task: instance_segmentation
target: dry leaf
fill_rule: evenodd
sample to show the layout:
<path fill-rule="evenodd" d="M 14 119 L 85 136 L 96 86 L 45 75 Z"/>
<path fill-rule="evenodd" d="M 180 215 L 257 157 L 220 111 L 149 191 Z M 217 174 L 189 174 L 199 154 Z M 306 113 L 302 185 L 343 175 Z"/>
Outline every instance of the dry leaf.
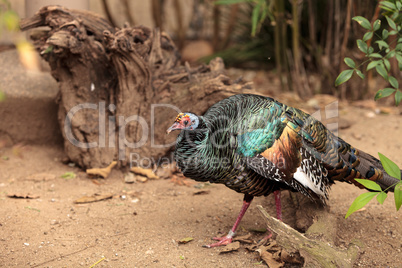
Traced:
<path fill-rule="evenodd" d="M 47 173 L 37 173 L 39 174 L 34 174 L 27 177 L 26 180 L 31 181 L 39 182 L 40 181 L 47 181 L 56 179 L 56 175 Z"/>
<path fill-rule="evenodd" d="M 84 196 L 74 201 L 74 203 L 79 204 L 95 202 L 104 200 L 109 199 L 113 197 L 113 194 L 95 194 L 92 196 Z"/>
<path fill-rule="evenodd" d="M 36 199 L 40 197 L 38 195 L 34 195 L 27 193 L 29 194 L 13 193 L 11 194 L 6 195 L 10 198 L 27 199 Z"/>
<path fill-rule="evenodd" d="M 152 180 L 153 179 L 158 180 L 156 179 L 161 179 L 151 170 L 153 169 L 146 169 L 139 167 L 133 167 L 129 170 L 132 172 L 138 175 L 146 176 L 148 178 Z"/>
<path fill-rule="evenodd" d="M 269 268 L 279 268 L 284 266 L 284 262 L 278 262 L 271 253 L 267 251 L 263 251 L 257 250 L 260 254 L 260 257 L 265 261 Z"/>
<path fill-rule="evenodd" d="M 117 165 L 117 162 L 115 161 L 113 161 L 108 167 L 104 168 L 99 168 L 87 169 L 86 171 L 88 175 L 97 175 L 102 177 L 105 178 L 109 175 L 113 167 Z"/>
<path fill-rule="evenodd" d="M 191 237 L 188 237 L 184 238 L 178 241 L 179 244 L 185 244 L 193 240 L 193 238 Z"/>
<path fill-rule="evenodd" d="M 236 241 L 236 242 L 231 243 L 226 246 L 223 248 L 222 249 L 219 253 L 225 253 L 229 252 L 236 251 L 240 248 L 240 242 Z"/>
<path fill-rule="evenodd" d="M 250 244 L 254 243 L 254 242 L 251 238 L 251 234 L 246 234 L 248 235 L 239 236 L 234 238 L 234 241 L 238 241 L 243 243 Z"/>
<path fill-rule="evenodd" d="M 149 179 L 147 177 L 139 175 L 137 175 L 136 177 L 135 175 L 135 180 L 138 182 L 144 183 Z"/>

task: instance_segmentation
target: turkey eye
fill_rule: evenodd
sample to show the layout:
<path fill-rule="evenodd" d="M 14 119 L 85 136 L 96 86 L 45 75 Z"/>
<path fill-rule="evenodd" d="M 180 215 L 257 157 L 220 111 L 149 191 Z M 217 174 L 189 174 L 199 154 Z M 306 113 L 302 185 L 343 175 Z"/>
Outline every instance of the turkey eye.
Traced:
<path fill-rule="evenodd" d="M 183 121 L 184 125 L 188 125 L 188 121 L 184 121 L 184 123 Z"/>

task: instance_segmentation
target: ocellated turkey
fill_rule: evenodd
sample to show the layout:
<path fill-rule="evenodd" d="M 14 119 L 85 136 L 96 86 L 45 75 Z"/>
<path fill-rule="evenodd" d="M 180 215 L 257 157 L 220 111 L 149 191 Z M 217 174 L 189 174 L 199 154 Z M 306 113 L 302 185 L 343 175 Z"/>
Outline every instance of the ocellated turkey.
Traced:
<path fill-rule="evenodd" d="M 278 201 L 279 190 L 288 189 L 300 192 L 312 199 L 326 203 L 330 186 L 336 181 L 352 183 L 363 188 L 354 178 L 365 178 L 377 182 L 382 189 L 392 191 L 398 180 L 388 175 L 384 170 L 379 160 L 368 154 L 355 148 L 329 131 L 322 123 L 301 110 L 287 106 L 269 97 L 247 94 L 241 94 L 232 96 L 214 104 L 202 117 L 190 112 L 178 114 L 172 126 L 166 131 L 181 130 L 178 136 L 174 156 L 178 166 L 186 177 L 199 181 L 208 181 L 212 183 L 222 183 L 231 189 L 244 194 L 243 207 L 233 227 L 226 236 L 215 239 L 220 241 L 206 247 L 211 247 L 229 244 L 241 219 L 255 196 L 266 196 L 274 192 Z"/>

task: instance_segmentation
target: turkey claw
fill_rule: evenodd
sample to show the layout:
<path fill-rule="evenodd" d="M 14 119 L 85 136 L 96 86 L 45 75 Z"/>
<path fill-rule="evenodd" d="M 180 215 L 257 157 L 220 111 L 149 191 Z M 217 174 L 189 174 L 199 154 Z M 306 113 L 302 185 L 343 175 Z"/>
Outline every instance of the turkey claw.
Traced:
<path fill-rule="evenodd" d="M 232 237 L 225 236 L 223 237 L 214 237 L 213 240 L 215 240 L 220 241 L 212 244 L 207 245 L 203 245 L 203 247 L 208 248 L 216 247 L 220 246 L 224 246 L 229 244 L 232 243 Z"/>

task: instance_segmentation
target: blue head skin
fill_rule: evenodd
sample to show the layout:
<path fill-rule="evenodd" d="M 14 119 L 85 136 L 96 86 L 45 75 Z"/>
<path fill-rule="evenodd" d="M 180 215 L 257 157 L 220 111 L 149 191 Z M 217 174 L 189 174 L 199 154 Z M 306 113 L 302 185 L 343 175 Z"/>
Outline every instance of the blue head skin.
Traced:
<path fill-rule="evenodd" d="M 199 123 L 199 119 L 197 115 L 190 113 L 186 112 L 188 113 L 180 113 L 176 118 L 174 123 L 171 127 L 167 129 L 167 133 L 168 135 L 171 131 L 178 130 L 194 130 L 198 127 Z"/>

